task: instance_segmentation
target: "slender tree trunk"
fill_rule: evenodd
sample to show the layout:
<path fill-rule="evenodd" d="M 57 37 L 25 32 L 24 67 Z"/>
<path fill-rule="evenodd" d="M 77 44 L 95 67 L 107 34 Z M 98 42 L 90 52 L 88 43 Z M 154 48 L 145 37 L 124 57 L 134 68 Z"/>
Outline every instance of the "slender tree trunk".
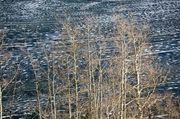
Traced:
<path fill-rule="evenodd" d="M 36 84 L 35 83 L 36 87 L 37 98 L 37 102 L 39 114 L 39 119 L 43 119 L 42 118 L 41 106 L 40 102 L 41 104 L 40 99 L 39 86 L 37 81 L 35 82 Z"/>
<path fill-rule="evenodd" d="M 69 119 L 73 118 L 72 117 L 72 113 L 71 110 L 72 112 L 71 103 L 71 92 L 70 85 L 71 87 L 70 83 L 70 79 L 69 81 L 68 79 L 69 83 L 68 91 L 69 95 L 68 99 L 69 111 Z"/>
<path fill-rule="evenodd" d="M 126 105 L 126 97 L 127 87 L 126 89 L 127 83 L 126 85 L 127 81 L 127 74 L 128 70 L 127 61 L 126 62 L 128 53 L 128 49 L 127 46 L 128 48 L 128 43 L 125 43 L 124 41 L 124 48 L 125 46 L 124 50 L 125 48 L 124 57 L 125 55 L 124 60 L 124 93 L 123 91 L 124 95 L 124 101 L 123 99 L 124 110 L 123 108 L 124 112 L 123 111 L 124 115 L 124 119 L 126 119 L 126 110 L 127 112 Z"/>
<path fill-rule="evenodd" d="M 74 70 L 75 68 L 74 72 L 75 78 L 74 77 L 75 81 L 75 92 L 76 106 L 76 119 L 79 119 L 78 113 L 79 113 L 78 107 L 79 109 L 78 105 L 79 107 L 78 100 L 78 86 L 77 75 L 76 64 L 75 62 L 75 66 Z M 75 61 L 76 61 L 76 60 L 75 59 Z"/>
<path fill-rule="evenodd" d="M 53 114 L 54 119 L 56 119 L 57 114 L 56 111 L 56 97 L 55 88 L 55 84 L 54 73 L 53 74 L 53 79 L 52 86 L 53 100 L 53 111 L 54 109 L 53 113 L 54 115 Z M 54 72 L 54 68 L 53 71 Z M 54 67 L 54 66 L 53 65 L 53 67 Z"/>
<path fill-rule="evenodd" d="M 52 68 L 53 66 L 53 71 L 52 84 L 52 88 L 53 102 L 53 119 L 56 119 L 57 118 L 57 114 L 56 110 L 57 112 L 56 107 L 56 98 L 55 85 L 55 71 L 54 58 L 54 54 L 52 54 L 53 56 L 53 62 L 52 66 L 53 64 Z M 55 44 L 54 43 L 54 45 L 55 45 Z"/>
<path fill-rule="evenodd" d="M 100 54 L 99 59 L 99 84 L 100 88 L 99 86 L 100 90 L 100 98 L 99 96 L 100 102 L 100 119 L 104 118 L 103 117 L 103 116 L 102 108 L 103 110 L 102 102 L 103 104 L 102 100 L 103 96 L 102 97 L 103 93 L 102 85 L 102 81 L 103 75 L 102 77 L 103 73 L 102 75 L 103 72 L 102 71 L 101 60 L 102 50 L 100 46 L 99 56 Z"/>
<path fill-rule="evenodd" d="M 48 78 L 48 99 L 50 108 L 49 113 L 50 113 L 50 117 L 53 118 L 53 112 L 52 99 L 52 89 L 51 85 L 52 87 L 52 82 L 50 78 L 50 71 L 49 62 L 48 65 L 48 74 L 47 72 Z"/>
<path fill-rule="evenodd" d="M 71 100 L 71 83 L 69 73 L 69 71 L 68 72 L 68 84 L 69 82 L 68 86 L 69 84 L 68 89 L 68 94 L 69 92 L 68 96 L 68 100 L 69 112 L 69 119 L 73 118 L 72 117 L 72 113 Z M 68 66 L 68 71 L 69 69 L 69 68 Z M 68 58 L 67 61 L 68 63 Z"/>
<path fill-rule="evenodd" d="M 79 119 L 79 111 L 78 107 L 79 109 L 78 105 L 79 107 L 78 100 L 78 86 L 77 73 L 77 53 L 76 55 L 77 46 L 76 42 L 74 38 L 72 38 L 73 42 L 73 48 L 74 46 L 73 51 L 74 49 L 73 53 L 74 65 L 74 74 L 75 88 L 75 93 L 76 107 L 76 119 Z"/>
<path fill-rule="evenodd" d="M 2 119 L 2 110 L 3 112 L 2 107 L 2 86 L 0 86 L 0 119 Z"/>
<path fill-rule="evenodd" d="M 137 99 L 138 113 L 139 113 L 138 116 L 139 119 L 142 119 L 143 115 L 141 107 L 141 91 L 140 84 L 141 86 L 140 81 L 140 77 L 141 63 L 142 62 L 141 59 L 141 55 L 140 51 L 137 50 L 137 47 L 138 47 L 139 50 L 141 48 L 139 47 L 141 46 L 136 46 L 136 41 L 137 43 L 136 39 L 133 39 L 134 45 L 135 59 L 135 68 L 137 83 Z"/>
<path fill-rule="evenodd" d="M 88 61 L 89 61 L 88 65 L 88 69 L 89 83 L 89 101 L 90 111 L 89 109 L 90 113 L 90 118 L 93 118 L 91 117 L 92 113 L 92 80 L 91 82 L 92 78 L 91 65 L 91 58 L 90 54 L 91 56 L 90 51 L 90 47 L 89 36 L 89 32 L 90 32 L 88 28 Z"/>
<path fill-rule="evenodd" d="M 30 59 L 33 70 L 35 78 L 35 84 L 36 94 L 37 98 L 36 96 L 37 104 L 37 106 L 39 119 L 42 119 L 42 114 L 41 105 L 40 102 L 41 104 L 40 99 L 40 95 L 39 88 L 39 84 L 36 71 L 35 72 L 35 67 L 36 65 L 31 61 L 33 61 L 31 56 L 28 50 L 28 55 Z"/>
<path fill-rule="evenodd" d="M 124 85 L 125 71 L 124 73 L 125 67 L 125 63 L 123 60 L 123 64 L 121 65 L 123 65 L 122 72 L 121 87 L 121 119 L 124 119 Z"/>
<path fill-rule="evenodd" d="M 97 100 L 97 92 L 95 78 L 93 74 L 92 76 L 93 90 L 93 94 L 94 108 L 94 118 L 97 119 L 98 119 L 98 113 Z M 94 67 L 92 64 L 92 72 L 94 72 Z"/>
<path fill-rule="evenodd" d="M 124 42 L 124 38 L 122 42 L 121 40 L 121 46 L 122 50 L 121 48 L 122 56 L 121 55 L 122 59 L 122 63 L 121 78 L 121 119 L 126 119 L 126 87 L 127 75 L 126 77 L 127 69 L 128 71 L 126 64 L 127 66 L 126 62 L 127 58 L 127 43 Z"/>

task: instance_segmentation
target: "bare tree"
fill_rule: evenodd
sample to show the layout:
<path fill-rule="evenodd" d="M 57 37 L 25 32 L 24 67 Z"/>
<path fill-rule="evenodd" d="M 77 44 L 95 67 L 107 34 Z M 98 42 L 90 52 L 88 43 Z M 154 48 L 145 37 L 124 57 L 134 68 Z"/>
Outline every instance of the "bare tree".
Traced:
<path fill-rule="evenodd" d="M 150 108 L 155 102 L 156 104 L 156 95 L 155 91 L 158 84 L 159 83 L 160 83 L 167 78 L 163 75 L 163 71 L 161 67 L 159 67 L 155 61 L 151 51 L 148 46 L 150 44 L 148 41 L 147 34 L 148 36 L 147 26 L 144 26 L 138 27 L 135 22 L 131 21 L 130 22 L 121 18 L 119 19 L 120 18 L 116 19 L 118 26 L 117 28 L 119 36 L 119 41 L 121 45 L 122 46 L 118 46 L 121 48 L 121 54 L 120 56 L 123 61 L 122 66 L 123 66 L 122 70 L 122 80 L 125 81 L 121 83 L 121 93 L 125 95 L 119 96 L 122 97 L 121 104 L 121 110 L 125 111 L 120 113 L 122 118 L 126 118 L 126 111 L 128 107 L 133 108 L 138 111 L 137 112 L 137 117 L 135 118 L 140 118 L 140 119 L 144 118 L 144 112 Z M 127 85 L 131 89 L 127 90 Z M 125 99 L 125 103 L 124 104 L 123 99 Z M 129 102 L 126 101 L 129 100 Z M 132 78 L 127 78 L 130 77 Z"/>
<path fill-rule="evenodd" d="M 166 77 L 163 72 L 163 69 L 154 61 L 155 57 L 150 49 L 149 49 L 148 34 L 147 26 L 136 24 L 136 22 L 120 17 L 114 17 L 113 26 L 112 24 L 113 29 L 110 37 L 105 37 L 103 33 L 101 33 L 103 30 L 99 24 L 96 24 L 95 20 L 87 19 L 83 27 L 83 28 L 72 22 L 67 18 L 63 24 L 61 36 L 58 40 L 50 44 L 50 52 L 47 47 L 43 47 L 44 57 L 47 63 L 47 69 L 43 74 L 47 80 L 48 94 L 48 104 L 47 109 L 41 106 L 39 86 L 41 82 L 37 82 L 36 88 L 37 90 L 39 116 L 41 118 L 50 118 L 54 119 L 59 118 L 67 118 L 71 119 L 73 118 L 101 119 L 108 118 L 106 119 L 120 118 L 118 119 L 137 118 L 141 119 L 149 116 L 151 119 L 153 111 L 152 108 L 156 105 L 159 100 L 159 96 L 156 92 L 157 85 L 163 81 Z M 64 110 L 60 110 L 62 106 Z M 42 115 L 46 112 L 46 116 Z"/>
<path fill-rule="evenodd" d="M 1 77 L 0 82 L 0 119 L 4 118 L 3 117 L 3 102 L 2 104 L 3 93 L 13 82 L 16 78 L 19 73 L 19 65 L 17 66 L 15 66 L 15 70 L 13 73 L 12 70 L 10 74 L 5 74 L 9 76 L 3 77 L 1 74 L 0 79 Z M 8 64 L 8 62 L 11 58 L 11 54 L 4 49 L 7 49 L 3 46 L 4 44 L 4 40 L 5 34 L 7 31 L 6 29 L 1 31 L 0 29 L 0 49 L 1 57 L 0 55 L 1 59 L 0 57 L 1 61 L 0 59 L 0 65 L 5 65 L 5 63 Z M 2 68 L 1 71 L 3 70 Z"/>

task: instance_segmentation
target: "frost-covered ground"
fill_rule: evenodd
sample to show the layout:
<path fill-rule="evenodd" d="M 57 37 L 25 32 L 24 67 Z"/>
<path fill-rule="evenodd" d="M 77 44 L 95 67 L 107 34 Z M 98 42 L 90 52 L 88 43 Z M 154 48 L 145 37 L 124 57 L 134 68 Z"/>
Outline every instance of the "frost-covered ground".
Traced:
<path fill-rule="evenodd" d="M 151 32 L 151 41 L 153 45 L 151 46 L 155 51 L 162 63 L 171 68 L 172 73 L 171 78 L 171 82 L 162 87 L 162 89 L 169 90 L 177 90 L 180 94 L 180 68 L 179 70 L 180 64 L 180 0 L 78 0 L 76 3 L 75 0 L 11 0 L 0 0 L 0 29 L 6 29 L 7 31 L 6 36 L 4 42 L 6 47 L 10 47 L 6 50 L 11 53 L 13 56 L 9 62 L 1 67 L 1 71 L 10 72 L 9 70 L 13 69 L 13 67 L 6 68 L 5 65 L 20 64 L 22 71 L 21 78 L 23 82 L 27 82 L 31 78 L 28 74 L 32 73 L 32 68 L 29 64 L 28 56 L 23 52 L 27 50 L 33 54 L 33 58 L 40 60 L 41 58 L 42 50 L 37 45 L 40 41 L 47 42 L 57 39 L 60 35 L 59 27 L 61 27 L 62 20 L 67 16 L 71 16 L 71 18 L 78 22 L 85 18 L 86 16 L 90 16 L 97 17 L 96 22 L 101 22 L 105 26 L 109 24 L 113 15 L 120 15 L 126 17 L 130 14 L 139 22 L 145 21 L 150 24 Z M 22 99 L 18 98 L 20 99 L 15 103 L 22 102 Z M 31 104 L 30 100 L 25 107 L 28 107 L 28 103 L 30 106 Z M 44 61 L 41 61 L 42 65 L 46 65 Z M 4 56 L 4 54 L 0 54 L 0 58 Z"/>

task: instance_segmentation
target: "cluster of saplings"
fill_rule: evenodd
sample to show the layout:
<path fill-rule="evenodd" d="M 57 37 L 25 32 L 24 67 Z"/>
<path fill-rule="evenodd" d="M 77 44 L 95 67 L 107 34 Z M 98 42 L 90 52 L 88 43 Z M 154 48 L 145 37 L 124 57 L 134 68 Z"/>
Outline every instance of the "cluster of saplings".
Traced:
<path fill-rule="evenodd" d="M 32 79 L 34 83 L 36 91 L 36 106 L 34 110 L 36 114 L 35 118 L 44 119 L 133 119 L 158 118 L 158 116 L 169 119 L 177 119 L 179 115 L 178 106 L 172 99 L 171 94 L 163 93 L 159 94 L 157 91 L 157 86 L 166 81 L 167 75 L 167 71 L 164 70 L 163 67 L 156 62 L 156 57 L 153 53 L 152 49 L 149 48 L 150 43 L 148 41 L 149 30 L 147 25 L 143 24 L 138 24 L 132 20 L 127 19 L 115 16 L 112 19 L 111 29 L 108 33 L 104 34 L 104 28 L 97 24 L 95 19 L 91 18 L 85 19 L 84 24 L 79 25 L 71 20 L 64 20 L 61 37 L 51 44 L 51 46 L 42 45 L 41 48 L 43 49 L 44 57 L 43 57 L 47 64 L 46 68 L 41 68 L 39 61 L 33 59 L 30 52 L 26 52 L 29 58 L 33 67 L 34 79 Z M 2 82 L 1 85 L 1 99 L 2 99 L 2 92 L 7 86 Z M 46 102 L 41 101 L 44 96 L 47 98 Z M 2 104 L 2 100 L 1 101 L 1 112 L 3 112 Z M 13 80 L 13 77 L 10 82 Z"/>

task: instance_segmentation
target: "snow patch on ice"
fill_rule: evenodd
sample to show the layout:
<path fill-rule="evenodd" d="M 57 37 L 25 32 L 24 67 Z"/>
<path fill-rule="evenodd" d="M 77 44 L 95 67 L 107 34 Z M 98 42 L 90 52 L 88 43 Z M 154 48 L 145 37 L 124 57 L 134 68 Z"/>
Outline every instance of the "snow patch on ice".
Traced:
<path fill-rule="evenodd" d="M 24 1 L 16 2 L 18 3 L 14 4 L 14 7 L 18 9 L 18 13 L 19 11 L 21 13 L 23 17 L 29 18 L 32 17 L 38 13 L 38 9 L 44 7 L 45 0 L 36 0 L 34 1 Z"/>
<path fill-rule="evenodd" d="M 91 3 L 90 3 L 82 7 L 81 6 L 81 10 L 84 10 L 89 9 L 89 8 L 98 4 L 102 2 L 93 2 Z"/>
<path fill-rule="evenodd" d="M 33 13 L 35 13 L 39 7 L 41 7 L 45 1 L 43 0 L 36 0 L 35 2 L 31 2 L 27 4 L 25 4 L 24 8 L 25 10 L 30 11 Z"/>

